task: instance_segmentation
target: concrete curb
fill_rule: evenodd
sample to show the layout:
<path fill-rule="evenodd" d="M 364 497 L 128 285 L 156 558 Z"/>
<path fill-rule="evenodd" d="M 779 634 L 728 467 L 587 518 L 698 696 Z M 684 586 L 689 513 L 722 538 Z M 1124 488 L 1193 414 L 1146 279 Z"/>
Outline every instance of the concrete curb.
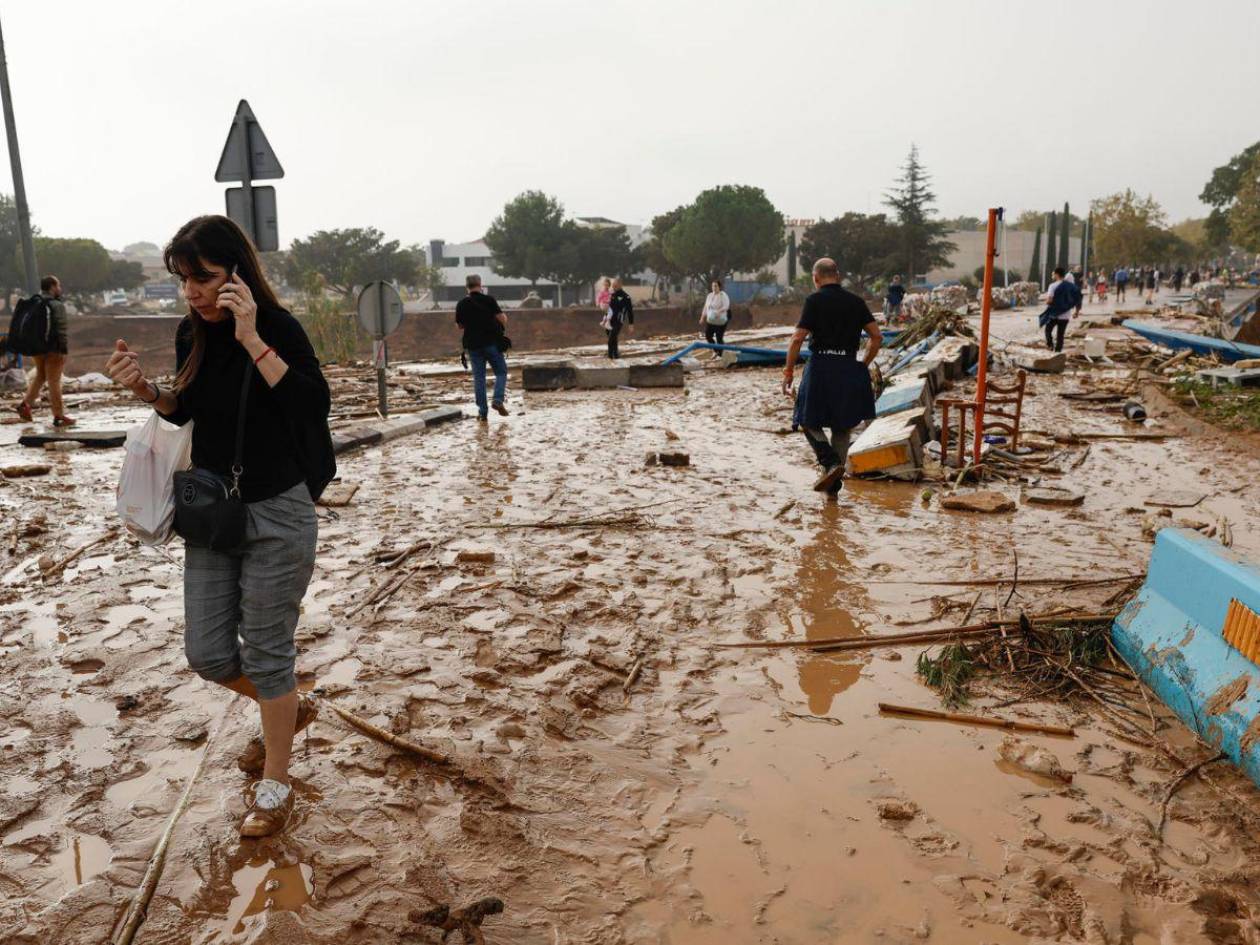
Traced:
<path fill-rule="evenodd" d="M 394 440 L 403 436 L 421 432 L 430 427 L 462 418 L 463 410 L 457 407 L 440 407 L 414 414 L 405 415 L 367 425 L 342 429 L 332 433 L 334 453 L 338 455 L 356 449 Z"/>

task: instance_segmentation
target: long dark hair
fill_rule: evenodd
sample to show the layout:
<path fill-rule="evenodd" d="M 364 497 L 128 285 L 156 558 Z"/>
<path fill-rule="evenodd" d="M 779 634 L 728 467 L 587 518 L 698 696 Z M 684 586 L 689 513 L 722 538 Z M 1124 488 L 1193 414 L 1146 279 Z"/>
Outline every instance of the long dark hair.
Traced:
<path fill-rule="evenodd" d="M 163 250 L 163 259 L 168 272 L 178 277 L 207 277 L 206 262 L 221 266 L 228 271 L 236 267 L 238 277 L 248 286 L 259 309 L 280 307 L 280 303 L 266 279 L 257 251 L 249 238 L 236 222 L 223 215 L 205 215 L 194 218 L 180 228 Z M 188 315 L 192 332 L 192 346 L 188 357 L 175 378 L 175 391 L 181 391 L 191 383 L 200 367 L 205 351 L 205 321 L 190 304 Z"/>

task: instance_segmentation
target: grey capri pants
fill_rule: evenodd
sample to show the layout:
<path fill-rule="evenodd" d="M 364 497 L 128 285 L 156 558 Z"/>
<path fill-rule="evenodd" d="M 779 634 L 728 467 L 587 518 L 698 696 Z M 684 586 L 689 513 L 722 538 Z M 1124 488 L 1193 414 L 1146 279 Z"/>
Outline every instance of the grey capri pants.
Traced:
<path fill-rule="evenodd" d="M 272 498 L 247 504 L 246 542 L 233 553 L 186 546 L 184 582 L 185 614 L 185 651 L 189 667 L 205 680 L 224 684 L 245 675 L 264 699 L 278 698 L 296 689 L 294 636 L 302 601 L 312 576 L 317 540 L 317 515 L 305 482 Z"/>

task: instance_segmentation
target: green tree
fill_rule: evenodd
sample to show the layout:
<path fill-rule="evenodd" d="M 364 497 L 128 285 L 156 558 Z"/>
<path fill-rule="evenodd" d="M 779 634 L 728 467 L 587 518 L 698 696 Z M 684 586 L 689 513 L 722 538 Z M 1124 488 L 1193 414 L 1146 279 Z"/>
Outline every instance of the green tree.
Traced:
<path fill-rule="evenodd" d="M 82 299 L 93 293 L 124 286 L 114 284 L 113 279 L 120 274 L 108 252 L 98 241 L 86 238 L 64 238 L 36 237 L 35 242 L 36 255 L 40 265 L 40 275 L 54 275 L 60 280 L 65 296 Z"/>
<path fill-rule="evenodd" d="M 1091 211 L 1095 219 L 1097 256 L 1098 263 L 1107 266 L 1139 264 L 1158 260 L 1167 249 L 1170 235 L 1164 228 L 1166 220 L 1163 210 L 1153 197 L 1142 198 L 1129 188 L 1125 191 L 1091 201 Z"/>
<path fill-rule="evenodd" d="M 525 191 L 506 204 L 501 214 L 495 218 L 485 236 L 485 240 L 493 255 L 493 270 L 506 277 L 529 279 L 533 286 L 550 271 L 557 267 L 565 239 L 564 210 L 559 201 L 539 191 Z"/>
<path fill-rule="evenodd" d="M 884 203 L 892 209 L 900 226 L 902 267 L 908 279 L 913 280 L 917 274 L 948 263 L 951 253 L 958 247 L 944 238 L 948 227 L 941 221 L 932 219 L 936 196 L 930 187 L 930 177 L 919 160 L 917 146 L 912 145 L 905 165 L 892 190 L 885 194 Z"/>
<path fill-rule="evenodd" d="M 775 262 L 784 250 L 784 226 L 782 214 L 774 207 L 761 188 L 743 185 L 722 185 L 701 193 L 662 237 L 664 254 L 677 269 L 706 281 L 726 277 L 735 272 L 751 272 Z"/>
<path fill-rule="evenodd" d="M 0 193 L 0 289 L 3 293 L 3 312 L 11 312 L 10 299 L 15 290 L 25 291 L 25 277 L 22 256 L 20 234 L 16 204 L 11 196 Z"/>
<path fill-rule="evenodd" d="M 111 263 L 108 288 L 130 290 L 143 286 L 147 280 L 140 262 L 117 259 L 111 259 Z"/>
<path fill-rule="evenodd" d="M 1260 140 L 1232 157 L 1226 164 L 1215 168 L 1198 199 L 1213 208 L 1206 222 L 1206 231 L 1209 244 L 1215 248 L 1224 248 L 1230 239 L 1231 227 L 1229 211 L 1245 181 L 1246 172 L 1260 155 Z"/>
<path fill-rule="evenodd" d="M 1068 202 L 1064 202 L 1063 215 L 1060 221 L 1060 235 L 1057 264 L 1066 270 L 1069 265 L 1071 216 Z"/>
<path fill-rule="evenodd" d="M 829 257 L 860 286 L 882 276 L 895 274 L 901 259 L 902 241 L 901 229 L 883 214 L 868 215 L 854 212 L 850 212 L 832 220 L 820 220 L 805 231 L 800 242 L 799 257 L 803 269 L 810 270 L 818 258 Z"/>
<path fill-rule="evenodd" d="M 1000 285 L 1004 275 L 1004 269 L 998 264 L 999 260 L 995 260 L 994 269 L 994 285 Z M 983 265 L 976 268 L 973 274 L 977 285 L 983 285 L 984 271 Z M 1019 272 L 1014 269 L 1009 269 L 1009 280 L 1013 283 L 1021 280 Z"/>
<path fill-rule="evenodd" d="M 598 227 L 584 226 L 573 221 L 563 223 L 563 233 L 561 243 L 550 268 L 544 273 L 545 277 L 567 287 L 589 288 L 600 276 L 625 276 L 640 268 L 640 254 L 632 249 L 624 226 L 608 226 Z"/>
<path fill-rule="evenodd" d="M 1039 229 L 1044 229 L 1046 219 L 1050 211 L 1039 211 L 1025 210 L 1020 212 L 1013 222 L 1007 224 L 1010 229 L 1030 232 L 1034 232 Z"/>
<path fill-rule="evenodd" d="M 386 240 L 382 232 L 373 227 L 318 231 L 304 239 L 293 241 L 285 265 L 286 280 L 293 286 L 310 286 L 313 275 L 320 277 L 325 285 L 348 298 L 353 297 L 354 288 L 375 280 L 396 281 L 408 285 L 417 284 L 418 263 L 414 253 L 401 247 L 399 240 Z"/>
<path fill-rule="evenodd" d="M 947 227 L 948 231 L 987 231 L 987 221 L 973 216 L 962 215 L 954 218 L 943 218 L 940 222 Z"/>
<path fill-rule="evenodd" d="M 1247 252 L 1260 253 L 1260 152 L 1258 152 L 1249 169 L 1242 174 L 1235 200 L 1228 212 L 1228 220 L 1230 239 L 1238 246 Z"/>
<path fill-rule="evenodd" d="M 1042 237 L 1042 230 L 1039 226 L 1035 232 L 1032 254 L 1032 258 L 1029 269 L 1028 281 L 1040 284 L 1042 280 L 1041 251 Z"/>
<path fill-rule="evenodd" d="M 681 269 L 664 253 L 664 238 L 681 219 L 687 208 L 683 205 L 653 217 L 650 226 L 650 236 L 642 247 L 642 260 L 645 266 L 656 275 L 657 284 L 681 282 L 688 278 L 689 274 Z"/>
<path fill-rule="evenodd" d="M 1057 250 L 1058 218 L 1056 212 L 1052 211 L 1049 217 L 1045 255 L 1046 259 L 1045 266 L 1047 278 L 1051 273 L 1057 264 L 1055 257 Z"/>

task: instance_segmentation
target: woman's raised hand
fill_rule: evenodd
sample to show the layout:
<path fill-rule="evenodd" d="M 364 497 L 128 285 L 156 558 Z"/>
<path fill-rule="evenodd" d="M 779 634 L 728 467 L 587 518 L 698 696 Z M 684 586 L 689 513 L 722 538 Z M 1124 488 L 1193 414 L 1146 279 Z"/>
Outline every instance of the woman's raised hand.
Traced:
<path fill-rule="evenodd" d="M 244 345 L 257 336 L 257 306 L 249 287 L 238 274 L 232 276 L 218 291 L 218 303 L 220 307 L 228 309 L 234 317 L 236 340 Z"/>
<path fill-rule="evenodd" d="M 139 353 L 128 350 L 125 340 L 117 339 L 115 348 L 106 364 L 106 372 L 113 381 L 137 394 L 143 389 L 147 388 L 148 383 L 139 364 Z"/>

